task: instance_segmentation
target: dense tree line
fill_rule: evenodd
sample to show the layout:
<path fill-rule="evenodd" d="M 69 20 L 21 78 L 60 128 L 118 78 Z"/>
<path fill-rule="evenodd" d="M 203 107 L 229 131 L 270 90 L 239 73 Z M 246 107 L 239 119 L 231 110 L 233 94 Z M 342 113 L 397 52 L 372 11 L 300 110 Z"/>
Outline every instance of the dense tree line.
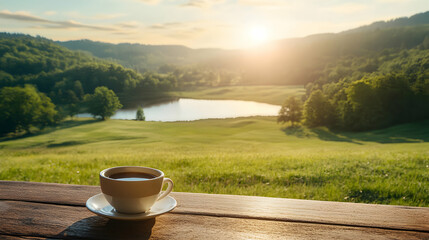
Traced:
<path fill-rule="evenodd" d="M 108 117 L 121 106 L 113 91 L 108 88 L 121 92 L 140 87 L 146 90 L 157 90 L 160 80 L 143 76 L 133 70 L 125 68 L 118 64 L 97 59 L 81 52 L 71 51 L 55 44 L 47 39 L 19 34 L 12 34 L 0 33 L 0 134 L 24 131 L 28 132 L 33 128 L 42 129 L 47 126 L 55 124 L 67 115 L 73 116 L 79 112 L 84 105 L 88 111 L 99 108 L 98 112 L 94 111 L 94 116 L 99 116 L 104 119 Z M 103 97 L 102 105 L 95 106 L 93 99 L 100 96 L 102 89 L 107 97 Z M 96 91 L 99 86 L 105 86 L 100 90 Z"/>
<path fill-rule="evenodd" d="M 212 87 L 221 86 L 236 85 L 241 83 L 241 79 L 242 75 L 236 71 L 232 71 L 227 69 L 219 68 L 211 68 L 191 66 L 186 67 L 182 67 L 175 65 L 170 64 L 166 64 L 159 67 L 158 72 L 161 74 L 167 74 L 171 76 L 174 80 L 174 84 L 170 84 L 174 88 L 183 89 L 187 89 L 195 87 Z"/>
<path fill-rule="evenodd" d="M 20 76 L 52 72 L 59 70 L 64 70 L 74 65 L 91 62 L 95 60 L 89 55 L 81 52 L 68 50 L 55 44 L 50 40 L 40 37 L 32 37 L 27 35 L 17 34 L 0 33 L 0 74 L 15 78 Z"/>
<path fill-rule="evenodd" d="M 158 68 L 166 64 L 172 64 L 182 66 L 194 65 L 203 62 L 205 63 L 214 59 L 217 65 L 219 58 L 229 55 L 231 51 L 219 49 L 192 49 L 186 46 L 174 45 L 154 45 L 134 44 L 126 43 L 114 44 L 103 42 L 97 42 L 89 40 L 73 40 L 75 41 L 55 42 L 60 45 L 72 50 L 78 50 L 88 52 L 97 57 L 115 61 L 138 72 L 143 73 L 147 71 L 157 71 Z"/>
<path fill-rule="evenodd" d="M 61 121 L 64 116 L 57 109 L 57 108 L 45 94 L 40 92 L 34 87 L 29 84 L 24 87 L 4 87 L 0 89 L 0 136 L 9 133 L 31 132 L 32 128 L 44 129 L 45 127 L 54 125 Z M 84 99 L 81 103 L 85 105 L 88 112 L 95 117 L 99 117 L 104 120 L 112 116 L 122 105 L 114 92 L 106 87 L 97 87 L 93 94 L 89 94 L 85 95 Z"/>
<path fill-rule="evenodd" d="M 357 131 L 381 128 L 396 124 L 420 120 L 429 118 L 429 48 L 423 44 L 413 49 L 397 51 L 387 50 L 374 54 L 352 58 L 343 58 L 334 65 L 327 66 L 319 79 L 312 83 L 307 84 L 307 94 L 304 109 L 304 122 L 310 126 L 324 126 Z"/>
<path fill-rule="evenodd" d="M 9 86 L 22 86 L 29 84 L 36 86 L 38 90 L 47 94 L 57 104 L 67 104 L 82 100 L 84 94 L 93 93 L 95 88 L 99 86 L 105 86 L 117 93 L 133 90 L 142 91 L 165 91 L 180 88 L 189 88 L 201 86 L 216 86 L 233 84 L 239 82 L 239 74 L 223 69 L 211 69 L 195 67 L 180 67 L 176 65 L 166 64 L 161 65 L 156 71 L 148 71 L 141 73 L 113 62 L 98 59 L 82 52 L 72 51 L 60 46 L 49 40 L 39 37 L 32 37 L 27 35 L 0 33 L 0 87 Z"/>
<path fill-rule="evenodd" d="M 47 126 L 52 125 L 58 122 L 60 118 L 54 104 L 51 101 L 45 94 L 38 92 L 34 87 L 28 86 L 23 87 L 5 87 L 0 90 L 0 135 L 11 132 L 25 131 L 29 132 L 32 126 L 41 129 L 45 128 Z"/>

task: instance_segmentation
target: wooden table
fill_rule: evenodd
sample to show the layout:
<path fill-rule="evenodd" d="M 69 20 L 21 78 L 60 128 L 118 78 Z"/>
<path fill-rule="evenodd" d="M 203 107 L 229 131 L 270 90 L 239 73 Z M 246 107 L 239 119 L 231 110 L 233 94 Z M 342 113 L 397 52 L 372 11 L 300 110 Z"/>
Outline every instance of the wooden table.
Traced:
<path fill-rule="evenodd" d="M 175 192 L 171 194 L 178 202 L 176 209 L 171 212 L 146 221 L 117 221 L 97 216 L 85 208 L 85 203 L 88 198 L 100 192 L 99 186 L 68 185 L 60 184 L 22 182 L 0 181 L 0 239 L 152 239 L 429 239 L 429 208 L 347 203 L 273 198 L 246 196 L 222 195 Z"/>

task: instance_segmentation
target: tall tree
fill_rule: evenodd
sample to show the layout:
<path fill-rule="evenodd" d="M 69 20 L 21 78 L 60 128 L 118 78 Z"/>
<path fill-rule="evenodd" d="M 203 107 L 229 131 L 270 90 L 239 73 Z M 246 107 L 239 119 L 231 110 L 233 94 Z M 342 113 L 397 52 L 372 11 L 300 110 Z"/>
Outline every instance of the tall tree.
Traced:
<path fill-rule="evenodd" d="M 277 120 L 278 123 L 282 122 L 283 123 L 290 121 L 292 126 L 294 126 L 294 123 L 297 122 L 301 121 L 302 115 L 302 104 L 300 100 L 298 100 L 295 96 L 291 96 L 286 99 L 279 112 L 279 114 Z"/>
<path fill-rule="evenodd" d="M 106 87 L 97 87 L 94 92 L 94 94 L 85 96 L 85 101 L 88 107 L 88 112 L 94 116 L 100 116 L 104 120 L 112 116 L 116 111 L 122 107 L 122 105 L 114 92 Z"/>
<path fill-rule="evenodd" d="M 57 111 L 55 110 L 55 106 L 45 94 L 38 92 L 33 86 L 27 86 L 25 87 L 5 87 L 0 90 L 0 134 L 25 130 L 28 132 L 32 126 L 43 128 L 46 126 L 54 124 L 57 122 Z"/>
<path fill-rule="evenodd" d="M 145 121 L 145 117 L 143 109 L 141 106 L 139 106 L 136 113 L 136 120 L 141 121 Z"/>
<path fill-rule="evenodd" d="M 332 126 L 335 122 L 335 113 L 333 105 L 331 103 L 320 90 L 315 90 L 317 91 L 312 92 L 310 96 L 307 100 L 304 105 L 304 122 L 307 126 L 311 127 L 324 126 Z"/>

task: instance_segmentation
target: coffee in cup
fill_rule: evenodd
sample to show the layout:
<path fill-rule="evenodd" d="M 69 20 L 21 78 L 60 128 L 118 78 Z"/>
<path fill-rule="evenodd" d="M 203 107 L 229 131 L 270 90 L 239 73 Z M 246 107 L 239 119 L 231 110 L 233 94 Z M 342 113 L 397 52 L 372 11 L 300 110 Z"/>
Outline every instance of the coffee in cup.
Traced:
<path fill-rule="evenodd" d="M 106 199 L 114 208 L 117 212 L 121 213 L 132 214 L 146 212 L 153 206 L 155 202 L 165 197 L 172 191 L 173 185 L 173 181 L 168 178 L 164 178 L 164 174 L 161 170 L 146 167 L 130 166 L 123 166 L 121 167 L 115 167 L 106 169 L 100 172 L 100 187 Z M 161 192 L 164 183 L 168 184 L 166 191 Z"/>

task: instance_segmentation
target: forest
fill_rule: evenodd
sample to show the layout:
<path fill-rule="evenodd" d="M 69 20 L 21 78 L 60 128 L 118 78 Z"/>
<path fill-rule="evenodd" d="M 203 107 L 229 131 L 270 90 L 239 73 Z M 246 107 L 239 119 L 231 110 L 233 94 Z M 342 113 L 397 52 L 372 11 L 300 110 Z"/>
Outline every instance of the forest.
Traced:
<path fill-rule="evenodd" d="M 229 50 L 213 49 L 192 49 L 182 46 L 155 46 L 135 44 L 110 44 L 86 40 L 63 42 L 56 42 L 39 36 L 35 37 L 21 34 L 0 33 L 0 87 L 6 87 L 32 85 L 51 99 L 53 103 L 65 109 L 82 102 L 86 94 L 92 94 L 97 87 L 104 86 L 119 94 L 149 94 L 156 97 L 158 93 L 181 89 L 237 85 L 282 85 L 297 84 L 306 86 L 307 94 L 301 99 L 304 104 L 315 101 L 325 107 L 316 108 L 318 119 L 306 124 L 313 127 L 318 126 L 357 131 L 382 128 L 396 124 L 415 121 L 429 118 L 429 11 L 411 17 L 376 23 L 336 34 L 324 34 L 314 35 L 303 38 L 287 39 L 269 43 L 254 49 Z"/>

